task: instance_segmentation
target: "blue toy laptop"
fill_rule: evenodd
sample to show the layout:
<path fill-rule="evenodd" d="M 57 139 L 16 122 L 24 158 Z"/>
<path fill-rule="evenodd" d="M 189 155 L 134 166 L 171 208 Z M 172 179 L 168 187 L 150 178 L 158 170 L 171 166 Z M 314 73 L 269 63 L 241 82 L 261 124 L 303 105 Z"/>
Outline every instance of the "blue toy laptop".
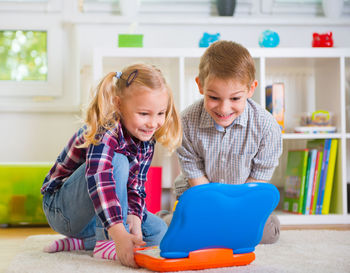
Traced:
<path fill-rule="evenodd" d="M 135 251 L 135 260 L 138 265 L 156 271 L 174 271 L 189 270 L 249 264 L 255 259 L 254 250 L 261 240 L 266 220 L 279 202 L 279 192 L 274 185 L 266 183 L 249 183 L 238 185 L 232 185 L 216 183 L 210 183 L 193 187 L 184 192 L 180 198 L 168 229 L 159 246 L 139 249 Z"/>

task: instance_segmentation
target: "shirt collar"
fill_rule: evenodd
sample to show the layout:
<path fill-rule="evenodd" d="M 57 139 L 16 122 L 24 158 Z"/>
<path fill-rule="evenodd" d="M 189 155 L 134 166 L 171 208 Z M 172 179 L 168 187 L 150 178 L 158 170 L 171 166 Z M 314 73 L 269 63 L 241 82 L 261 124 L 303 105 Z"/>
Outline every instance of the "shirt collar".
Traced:
<path fill-rule="evenodd" d="M 141 149 L 141 152 L 144 153 L 149 149 L 150 145 L 154 144 L 156 140 L 152 139 L 149 141 L 141 141 L 132 137 L 127 130 L 122 124 L 120 121 L 118 125 L 120 128 L 120 141 L 124 143 L 126 146 L 127 150 L 128 150 L 133 154 L 137 154 L 138 150 Z"/>

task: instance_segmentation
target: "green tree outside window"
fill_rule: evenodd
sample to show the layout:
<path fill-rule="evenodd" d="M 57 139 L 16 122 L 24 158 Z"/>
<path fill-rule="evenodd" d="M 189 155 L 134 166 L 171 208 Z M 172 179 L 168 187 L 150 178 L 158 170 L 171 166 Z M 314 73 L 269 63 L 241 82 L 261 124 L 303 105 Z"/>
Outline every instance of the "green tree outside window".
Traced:
<path fill-rule="evenodd" d="M 47 31 L 17 30 L 2 30 L 0 33 L 0 80 L 15 81 L 47 81 L 48 70 L 47 57 Z"/>

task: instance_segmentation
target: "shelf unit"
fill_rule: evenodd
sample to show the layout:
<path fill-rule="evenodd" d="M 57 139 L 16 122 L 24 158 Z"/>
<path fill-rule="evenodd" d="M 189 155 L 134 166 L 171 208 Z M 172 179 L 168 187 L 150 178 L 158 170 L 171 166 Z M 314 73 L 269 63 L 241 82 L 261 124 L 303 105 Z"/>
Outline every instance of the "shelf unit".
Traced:
<path fill-rule="evenodd" d="M 286 132 L 283 136 L 284 151 L 271 182 L 279 188 L 283 188 L 286 159 L 288 149 L 305 147 L 308 139 L 338 138 L 339 143 L 333 193 L 337 198 L 331 200 L 331 213 L 327 215 L 299 215 L 287 214 L 276 210 L 282 225 L 325 224 L 341 224 L 350 223 L 350 215 L 347 209 L 347 184 L 350 178 L 350 48 L 248 48 L 256 64 L 256 78 L 259 84 L 254 94 L 253 99 L 265 108 L 265 86 L 275 82 L 285 82 L 285 122 Z M 155 64 L 162 70 L 173 91 L 177 108 L 181 111 L 201 97 L 197 89 L 194 79 L 198 72 L 199 60 L 205 49 L 199 48 L 95 48 L 93 55 L 93 79 L 96 84 L 107 72 L 119 70 L 128 65 L 139 62 Z M 323 109 L 333 113 L 337 132 L 332 134 L 293 134 L 293 128 L 297 126 L 301 113 Z M 163 209 L 169 209 L 174 201 L 171 188 L 174 180 L 179 172 L 179 168 L 175 154 L 169 158 L 162 147 L 157 146 L 155 156 L 152 164 L 163 166 Z"/>

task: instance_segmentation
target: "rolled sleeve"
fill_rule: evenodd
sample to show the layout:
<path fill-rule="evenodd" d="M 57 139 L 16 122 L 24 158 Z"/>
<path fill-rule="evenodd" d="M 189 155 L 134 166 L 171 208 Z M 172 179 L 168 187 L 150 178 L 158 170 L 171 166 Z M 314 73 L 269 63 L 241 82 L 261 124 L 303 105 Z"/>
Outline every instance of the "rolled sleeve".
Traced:
<path fill-rule="evenodd" d="M 144 143 L 140 153 L 142 156 L 142 161 L 137 160 L 138 164 L 131 164 L 132 166 L 129 173 L 128 194 L 128 214 L 136 215 L 142 220 L 145 215 L 145 205 L 146 207 L 145 198 L 146 198 L 145 185 L 148 171 L 150 167 L 152 161 L 154 148 L 154 144 L 151 143 L 147 144 Z"/>
<path fill-rule="evenodd" d="M 96 212 L 103 224 L 107 229 L 111 226 L 117 223 L 123 222 L 121 206 L 116 192 L 115 183 L 116 183 L 113 177 L 113 168 L 112 161 L 115 149 L 103 143 L 98 145 L 90 145 L 87 156 L 86 165 L 86 176 L 88 184 L 88 191 Z"/>
<path fill-rule="evenodd" d="M 252 166 L 250 176 L 258 180 L 270 180 L 273 174 L 275 169 L 279 163 L 279 159 L 282 153 L 282 148 L 283 150 L 281 131 L 277 123 L 272 123 L 264 130 L 265 134 L 261 140 L 260 145 L 258 151 L 256 155 L 252 161 Z"/>
<path fill-rule="evenodd" d="M 129 206 L 128 209 L 128 214 L 136 215 L 137 216 L 142 220 L 142 218 L 145 206 L 145 200 L 146 194 L 143 186 L 139 186 L 140 182 L 134 182 L 129 184 L 128 187 L 128 202 Z"/>

